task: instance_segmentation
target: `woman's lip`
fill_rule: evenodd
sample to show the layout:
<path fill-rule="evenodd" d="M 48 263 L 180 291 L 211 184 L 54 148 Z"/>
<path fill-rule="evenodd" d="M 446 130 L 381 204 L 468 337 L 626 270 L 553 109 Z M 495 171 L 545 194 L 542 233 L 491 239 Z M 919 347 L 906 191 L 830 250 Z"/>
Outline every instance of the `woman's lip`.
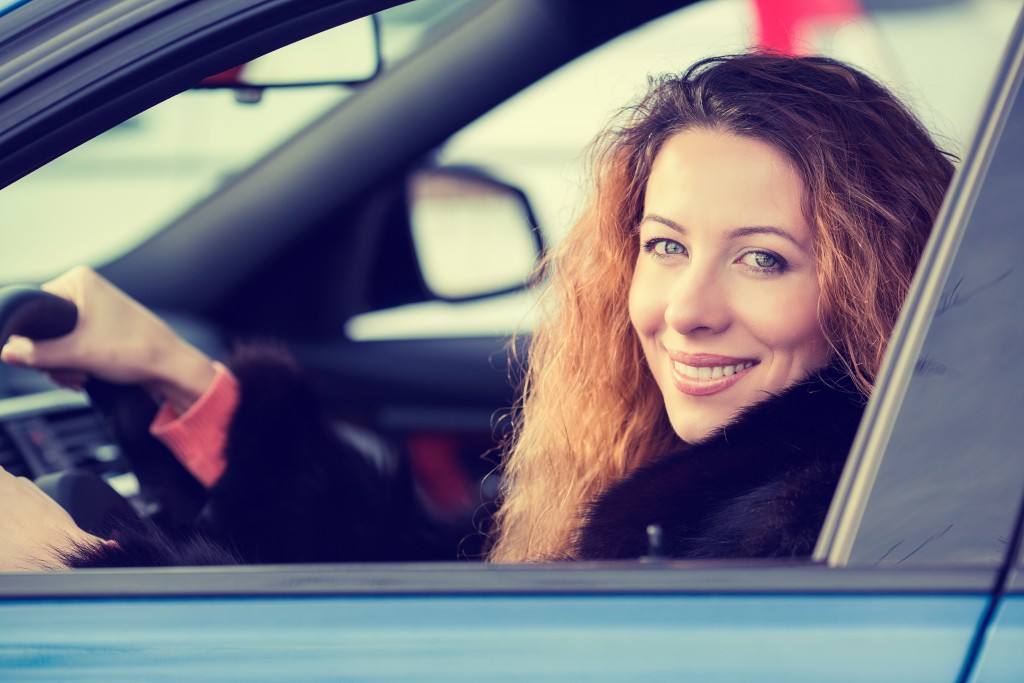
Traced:
<path fill-rule="evenodd" d="M 708 378 L 695 378 L 681 373 L 674 362 L 671 365 L 671 374 L 674 386 L 681 392 L 693 396 L 706 396 L 716 394 L 728 389 L 742 379 L 757 363 L 753 361 L 740 361 L 737 365 L 741 363 L 750 365 L 743 369 L 730 375 Z M 699 367 L 708 367 L 706 364 Z M 717 365 L 713 367 L 722 367 Z"/>

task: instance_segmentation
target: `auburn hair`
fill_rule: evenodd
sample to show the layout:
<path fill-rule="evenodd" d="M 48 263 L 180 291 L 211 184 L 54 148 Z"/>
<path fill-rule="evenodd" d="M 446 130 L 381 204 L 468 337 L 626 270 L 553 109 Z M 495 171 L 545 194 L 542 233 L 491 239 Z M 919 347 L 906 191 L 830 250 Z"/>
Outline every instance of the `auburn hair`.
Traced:
<path fill-rule="evenodd" d="M 948 155 L 938 149 L 920 122 L 886 88 L 856 69 L 825 57 L 791 57 L 765 53 L 749 53 L 702 60 L 682 74 L 652 78 L 647 94 L 622 112 L 591 146 L 592 196 L 565 240 L 545 259 L 546 288 L 542 295 L 542 318 L 533 333 L 520 399 L 512 414 L 512 434 L 504 448 L 500 500 L 492 533 L 491 562 L 516 562 L 571 558 L 582 511 L 598 494 L 640 464 L 679 445 L 629 319 L 626 301 L 639 248 L 636 228 L 642 215 L 645 189 L 655 157 L 664 142 L 684 129 L 703 128 L 768 142 L 788 157 L 804 183 L 804 211 L 811 227 L 820 288 L 819 321 L 837 360 L 866 396 L 870 392 L 894 324 L 954 169 Z"/>

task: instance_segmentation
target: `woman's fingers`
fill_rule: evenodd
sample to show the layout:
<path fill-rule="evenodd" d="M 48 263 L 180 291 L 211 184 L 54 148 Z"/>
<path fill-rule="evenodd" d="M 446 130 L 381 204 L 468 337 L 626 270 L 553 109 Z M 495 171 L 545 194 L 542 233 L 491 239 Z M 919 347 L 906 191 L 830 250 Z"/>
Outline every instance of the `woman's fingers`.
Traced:
<path fill-rule="evenodd" d="M 77 391 L 83 390 L 88 378 L 86 373 L 78 371 L 56 370 L 46 372 L 50 379 L 60 386 Z"/>
<path fill-rule="evenodd" d="M 25 338 L 16 336 L 11 336 L 5 345 L 0 350 L 0 361 L 12 365 L 30 365 L 32 356 L 33 345 L 31 341 Z"/>
<path fill-rule="evenodd" d="M 19 336 L 13 334 L 0 352 L 0 360 L 9 364 L 44 369 L 57 369 L 63 364 L 74 364 L 78 362 L 75 358 L 75 342 L 71 341 L 69 337 L 53 340 L 38 341 Z"/>
<path fill-rule="evenodd" d="M 57 384 L 75 390 L 82 390 L 88 377 L 87 373 L 80 370 L 48 369 L 49 365 L 45 359 L 46 349 L 40 354 L 38 345 L 27 338 L 12 336 L 8 342 L 0 351 L 0 361 L 11 365 L 32 367 L 45 370 L 47 375 Z"/>
<path fill-rule="evenodd" d="M 179 341 L 177 335 L 161 320 L 90 268 L 77 267 L 42 285 L 43 289 L 73 302 L 79 310 L 78 321 L 74 331 L 60 338 L 43 341 L 12 337 L 0 356 L 4 361 L 53 372 L 58 380 L 73 383 L 85 373 L 116 383 L 145 383 L 155 379 L 155 362 L 161 350 Z"/>

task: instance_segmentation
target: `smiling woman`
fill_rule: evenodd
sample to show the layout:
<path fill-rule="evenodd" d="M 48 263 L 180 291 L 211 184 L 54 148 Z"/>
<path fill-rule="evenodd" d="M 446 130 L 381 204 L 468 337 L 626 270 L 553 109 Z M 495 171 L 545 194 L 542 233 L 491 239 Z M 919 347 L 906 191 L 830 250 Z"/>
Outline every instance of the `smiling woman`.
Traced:
<path fill-rule="evenodd" d="M 524 561 L 558 558 L 626 558 L 659 553 L 681 558 L 807 556 L 811 553 L 910 280 L 954 169 L 920 124 L 886 89 L 854 68 L 829 59 L 750 54 L 704 60 L 680 76 L 665 76 L 595 144 L 595 196 L 565 242 L 551 257 L 550 314 L 533 335 L 529 371 L 505 463 L 504 493 L 491 560 Z"/>

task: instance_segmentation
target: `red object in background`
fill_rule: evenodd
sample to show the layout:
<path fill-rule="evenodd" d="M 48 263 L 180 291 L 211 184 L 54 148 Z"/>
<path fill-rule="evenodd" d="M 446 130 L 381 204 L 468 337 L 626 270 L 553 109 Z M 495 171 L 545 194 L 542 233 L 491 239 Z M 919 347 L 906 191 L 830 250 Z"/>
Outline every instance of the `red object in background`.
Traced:
<path fill-rule="evenodd" d="M 864 16 L 864 11 L 859 0 L 754 0 L 759 25 L 758 36 L 758 46 L 762 49 L 770 50 L 785 54 L 798 55 L 807 53 L 799 41 L 801 34 L 807 26 L 817 23 L 835 23 Z"/>
<path fill-rule="evenodd" d="M 201 83 L 207 85 L 231 85 L 239 82 L 241 78 L 242 72 L 245 65 L 243 64 L 213 75 L 204 78 Z"/>
<path fill-rule="evenodd" d="M 459 462 L 460 440 L 453 435 L 430 433 L 417 433 L 409 436 L 407 442 L 413 475 L 430 500 L 443 515 L 453 515 L 472 509 L 474 499 L 470 492 L 477 491 L 480 487 L 471 480 Z"/>

